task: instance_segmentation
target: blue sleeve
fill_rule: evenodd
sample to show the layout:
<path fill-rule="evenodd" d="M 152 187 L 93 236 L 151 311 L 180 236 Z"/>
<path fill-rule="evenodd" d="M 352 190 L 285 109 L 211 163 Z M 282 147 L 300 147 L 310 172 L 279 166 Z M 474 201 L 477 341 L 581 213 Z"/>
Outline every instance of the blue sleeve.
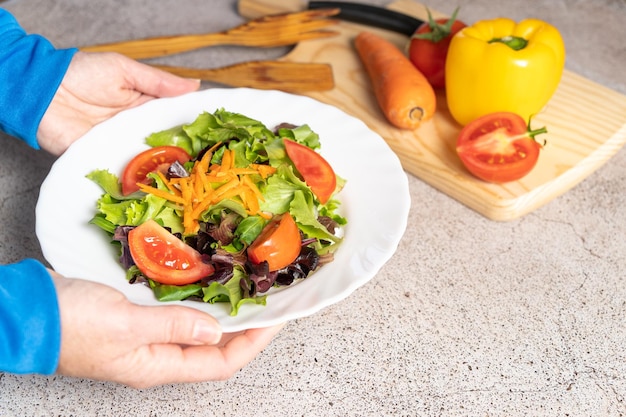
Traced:
<path fill-rule="evenodd" d="M 55 287 L 50 274 L 40 262 L 31 259 L 27 259 L 15 264 L 0 266 L 0 371 L 21 374 L 28 373 L 53 374 L 57 369 L 61 339 L 60 316 Z"/>
<path fill-rule="evenodd" d="M 12 15 L 4 9 L 0 8 L 0 130 L 23 140 L 35 149 L 39 149 L 36 134 L 41 120 L 60 84 L 77 49 L 55 49 L 51 43 L 40 35 L 27 35 Z"/>

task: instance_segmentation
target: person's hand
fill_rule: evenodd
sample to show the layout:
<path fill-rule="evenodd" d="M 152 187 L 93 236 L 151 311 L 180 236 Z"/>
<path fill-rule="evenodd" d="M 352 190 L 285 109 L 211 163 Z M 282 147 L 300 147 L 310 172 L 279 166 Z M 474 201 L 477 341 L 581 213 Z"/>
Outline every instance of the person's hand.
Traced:
<path fill-rule="evenodd" d="M 129 302 L 123 294 L 108 286 L 84 280 L 65 278 L 51 270 L 57 292 L 61 318 L 61 349 L 57 374 L 116 382 L 137 388 L 142 388 L 171 383 L 223 380 L 229 378 L 258 355 L 281 329 L 282 325 L 261 329 L 254 329 L 232 335 L 222 334 L 220 326 L 212 316 L 198 310 L 181 306 L 140 306 Z"/>
<path fill-rule="evenodd" d="M 41 148 L 55 155 L 59 155 L 65 151 L 69 145 L 95 125 L 111 117 L 121 111 L 141 104 L 154 98 L 175 96 L 197 90 L 200 85 L 199 81 L 179 77 L 138 62 L 117 53 L 93 53 L 77 52 L 71 62 L 61 84 L 40 123 L 37 134 L 37 138 Z"/>

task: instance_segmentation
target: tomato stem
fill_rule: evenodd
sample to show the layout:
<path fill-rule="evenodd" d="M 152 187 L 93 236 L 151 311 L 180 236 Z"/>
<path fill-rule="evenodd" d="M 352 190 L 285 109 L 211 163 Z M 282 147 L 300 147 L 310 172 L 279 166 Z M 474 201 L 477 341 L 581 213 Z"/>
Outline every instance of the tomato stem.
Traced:
<path fill-rule="evenodd" d="M 534 140 L 536 143 L 537 141 L 538 140 L 534 137 L 540 134 L 547 134 L 548 132 L 546 127 L 544 126 L 538 129 L 534 129 L 534 130 L 530 127 L 532 117 L 530 117 L 527 126 L 527 136 Z M 544 147 L 548 141 L 544 139 L 543 143 Z"/>
<path fill-rule="evenodd" d="M 506 45 L 515 51 L 523 49 L 527 46 L 528 40 L 521 37 L 515 36 L 505 36 L 501 38 L 495 38 L 491 39 L 488 43 L 502 43 Z"/>
<path fill-rule="evenodd" d="M 456 17 L 460 7 L 457 7 L 449 19 L 443 24 L 438 23 L 432 16 L 430 9 L 426 8 L 428 15 L 428 23 L 430 30 L 429 32 L 421 33 L 415 33 L 412 38 L 425 40 L 429 40 L 434 43 L 437 43 L 449 36 Z"/>

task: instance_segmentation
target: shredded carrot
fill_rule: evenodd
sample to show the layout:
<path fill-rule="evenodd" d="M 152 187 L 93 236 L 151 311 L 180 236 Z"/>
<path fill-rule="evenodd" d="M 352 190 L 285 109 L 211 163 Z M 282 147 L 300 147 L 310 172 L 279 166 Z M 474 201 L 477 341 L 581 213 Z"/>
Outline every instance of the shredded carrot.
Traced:
<path fill-rule="evenodd" d="M 140 190 L 146 192 L 173 202 L 181 204 L 186 204 L 183 198 L 177 195 L 171 193 L 167 191 L 158 189 L 154 187 L 142 183 L 138 183 Z"/>
<path fill-rule="evenodd" d="M 222 162 L 220 167 L 220 171 L 225 172 L 226 172 L 234 168 L 234 151 L 233 151 L 226 149 L 223 154 L 222 158 Z"/>
<path fill-rule="evenodd" d="M 203 200 L 198 204 L 194 206 L 193 206 L 189 213 L 189 216 L 192 222 L 195 222 L 201 215 L 212 203 L 212 199 L 211 198 L 207 198 Z"/>
<path fill-rule="evenodd" d="M 220 164 L 209 164 L 213 156 L 214 147 L 204 154 L 202 158 L 196 161 L 188 177 L 168 179 L 164 174 L 159 174 L 161 179 L 167 188 L 166 190 L 143 184 L 141 190 L 180 205 L 182 210 L 184 231 L 185 234 L 195 234 L 199 229 L 199 219 L 204 212 L 214 205 L 225 199 L 233 199 L 242 205 L 246 212 L 251 215 L 258 215 L 264 218 L 270 218 L 271 215 L 260 210 L 260 202 L 264 199 L 253 178 L 254 176 L 265 179 L 275 172 L 275 168 L 268 165 L 252 164 L 247 167 L 235 167 L 235 151 L 225 149 Z"/>
<path fill-rule="evenodd" d="M 269 165 L 256 164 L 252 164 L 251 163 L 250 168 L 256 170 L 261 176 L 264 179 L 268 178 L 268 177 L 276 172 L 276 168 Z"/>
<path fill-rule="evenodd" d="M 157 174 L 160 178 L 165 184 L 172 193 L 180 196 L 180 191 L 176 188 L 170 184 L 165 176 L 161 171 L 157 171 Z"/>
<path fill-rule="evenodd" d="M 264 201 L 264 198 L 262 194 L 256 185 L 250 178 L 249 176 L 243 176 L 241 179 L 242 183 L 246 185 L 248 189 L 252 192 L 257 201 L 259 200 Z"/>

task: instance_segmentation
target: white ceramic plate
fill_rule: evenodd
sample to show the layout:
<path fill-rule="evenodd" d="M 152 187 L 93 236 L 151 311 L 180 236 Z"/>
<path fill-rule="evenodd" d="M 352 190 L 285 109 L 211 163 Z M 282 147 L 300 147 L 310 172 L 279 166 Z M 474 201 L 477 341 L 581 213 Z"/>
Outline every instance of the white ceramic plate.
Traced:
<path fill-rule="evenodd" d="M 123 112 L 94 128 L 74 144 L 56 161 L 42 186 L 36 210 L 36 230 L 45 258 L 55 270 L 66 276 L 93 280 L 121 290 L 132 302 L 145 305 L 162 305 L 144 285 L 127 283 L 124 271 L 117 261 L 117 253 L 104 232 L 88 222 L 95 213 L 95 204 L 103 191 L 85 176 L 94 169 L 107 169 L 119 175 L 130 158 L 148 147 L 143 140 L 151 133 L 192 121 L 203 111 L 213 112 L 221 108 L 257 119 L 270 128 L 282 122 L 308 125 L 321 136 L 322 152 L 338 174 L 348 181 L 338 197 L 342 204 L 341 212 L 348 220 L 344 241 L 335 254 L 335 260 L 307 278 L 291 286 L 270 290 L 266 306 L 244 304 L 236 317 L 230 316 L 228 305 L 185 301 L 179 303 L 211 313 L 220 321 L 225 332 L 268 326 L 309 315 L 343 299 L 372 278 L 394 253 L 406 227 L 410 201 L 407 178 L 398 159 L 381 137 L 367 128 L 364 123 L 333 107 L 309 98 L 276 91 L 242 89 L 210 89 L 174 98 L 154 100 L 140 107 Z"/>

